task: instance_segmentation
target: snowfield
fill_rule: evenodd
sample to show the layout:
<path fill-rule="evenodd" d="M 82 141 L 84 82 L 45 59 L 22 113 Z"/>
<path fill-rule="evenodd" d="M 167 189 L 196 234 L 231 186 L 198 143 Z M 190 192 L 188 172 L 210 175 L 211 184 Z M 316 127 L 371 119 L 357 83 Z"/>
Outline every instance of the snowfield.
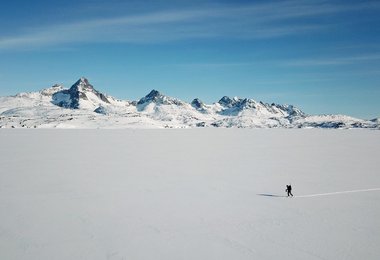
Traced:
<path fill-rule="evenodd" d="M 70 130 L 28 129 L 0 129 L 0 259 L 34 259 L 38 260 L 65 259 L 166 259 L 205 259 L 209 260 L 254 259 L 380 259 L 380 178 L 379 169 L 380 147 L 380 132 L 371 130 L 271 129 L 206 129 L 161 130 Z M 285 186 L 292 183 L 294 198 L 285 198 Z"/>

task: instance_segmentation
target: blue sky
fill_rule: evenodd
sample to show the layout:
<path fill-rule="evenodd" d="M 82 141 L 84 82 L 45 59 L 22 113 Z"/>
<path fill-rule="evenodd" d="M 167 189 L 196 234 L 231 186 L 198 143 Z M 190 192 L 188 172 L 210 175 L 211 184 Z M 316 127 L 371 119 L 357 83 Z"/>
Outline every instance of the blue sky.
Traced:
<path fill-rule="evenodd" d="M 364 118 L 380 118 L 380 1 L 322 1 L 318 0 L 302 1 L 166 1 L 154 0 L 142 1 L 95 0 L 37 1 L 3 1 L 0 12 L 0 96 L 11 95 L 19 92 L 34 91 L 59 83 L 69 87 L 81 76 L 86 76 L 96 88 L 118 98 L 135 100 L 145 95 L 152 89 L 157 89 L 166 94 L 187 101 L 197 97 L 208 103 L 217 102 L 223 95 L 245 97 L 272 103 L 293 104 L 310 114 L 344 114 Z"/>

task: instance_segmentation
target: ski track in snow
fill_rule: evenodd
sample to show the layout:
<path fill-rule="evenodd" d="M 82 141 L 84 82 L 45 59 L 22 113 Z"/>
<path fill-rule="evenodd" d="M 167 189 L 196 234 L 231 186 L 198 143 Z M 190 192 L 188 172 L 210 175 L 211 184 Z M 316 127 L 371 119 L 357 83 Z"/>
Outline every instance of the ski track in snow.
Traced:
<path fill-rule="evenodd" d="M 364 189 L 356 190 L 342 191 L 326 193 L 315 194 L 305 195 L 298 196 L 294 196 L 294 198 L 300 198 L 313 197 L 326 196 L 340 194 L 353 193 L 362 192 L 379 191 L 380 191 L 380 188 L 373 188 L 371 189 Z"/>

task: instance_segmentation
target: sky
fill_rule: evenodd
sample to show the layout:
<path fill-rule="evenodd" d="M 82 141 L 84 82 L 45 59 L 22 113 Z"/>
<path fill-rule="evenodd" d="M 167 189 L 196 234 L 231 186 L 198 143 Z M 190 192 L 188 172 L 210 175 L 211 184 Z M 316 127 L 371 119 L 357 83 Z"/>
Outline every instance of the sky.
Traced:
<path fill-rule="evenodd" d="M 40 90 L 59 83 L 69 87 L 82 76 L 88 78 L 92 85 L 100 91 L 120 99 L 137 100 L 147 94 L 153 89 L 188 102 L 197 97 L 207 103 L 215 103 L 223 96 L 251 98 L 263 102 L 295 105 L 308 114 L 342 114 L 368 119 L 380 117 L 380 1 L 331 1 L 315 0 L 295 1 L 191 0 L 162 1 L 158 0 L 132 1 L 110 0 L 76 0 L 54 1 L 4 0 L 0 9 L 0 96 Z"/>

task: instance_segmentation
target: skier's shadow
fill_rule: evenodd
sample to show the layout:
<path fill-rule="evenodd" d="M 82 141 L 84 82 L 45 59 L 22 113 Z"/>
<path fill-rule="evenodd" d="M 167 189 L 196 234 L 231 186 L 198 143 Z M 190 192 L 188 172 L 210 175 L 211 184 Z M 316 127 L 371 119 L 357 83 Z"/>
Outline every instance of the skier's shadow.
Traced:
<path fill-rule="evenodd" d="M 287 197 L 287 196 L 272 194 L 267 194 L 261 193 L 263 194 L 257 194 L 258 196 L 273 197 Z"/>

